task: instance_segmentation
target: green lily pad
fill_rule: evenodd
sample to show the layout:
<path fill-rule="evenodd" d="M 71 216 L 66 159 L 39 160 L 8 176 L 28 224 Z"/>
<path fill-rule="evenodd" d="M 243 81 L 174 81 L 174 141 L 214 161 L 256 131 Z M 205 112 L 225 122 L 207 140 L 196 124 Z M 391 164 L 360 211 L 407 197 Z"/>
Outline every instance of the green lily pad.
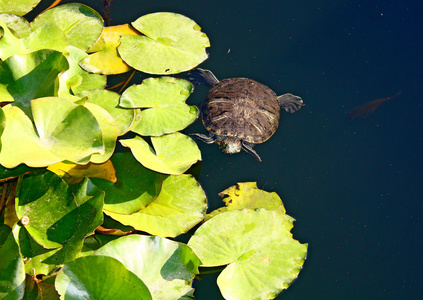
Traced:
<path fill-rule="evenodd" d="M 103 28 L 103 20 L 97 12 L 91 8 L 85 5 L 77 3 L 69 3 L 52 8 L 42 13 L 35 18 L 31 25 L 34 30 L 48 23 L 53 24 L 60 28 L 65 34 L 70 45 L 77 47 L 85 51 L 93 45 L 99 37 Z"/>
<path fill-rule="evenodd" d="M 94 153 L 91 155 L 90 162 L 99 164 L 104 162 L 108 160 L 112 155 L 115 149 L 116 141 L 119 133 L 119 129 L 118 125 L 113 117 L 109 114 L 107 110 L 98 105 L 91 103 L 87 102 L 83 105 L 94 115 L 100 126 L 102 132 L 102 136 L 104 147 L 104 153 Z"/>
<path fill-rule="evenodd" d="M 140 123 L 131 130 L 141 135 L 157 136 L 182 130 L 195 121 L 199 112 L 196 106 L 188 106 L 185 102 L 193 90 L 192 84 L 188 81 L 181 79 L 170 77 L 161 77 L 159 78 L 148 78 L 144 80 L 141 85 L 134 85 L 128 88 L 122 95 L 120 99 L 120 106 L 127 108 L 145 108 L 142 112 L 142 118 Z"/>
<path fill-rule="evenodd" d="M 84 51 L 76 47 L 72 46 L 68 46 L 67 51 L 69 52 L 66 56 L 69 64 L 69 69 L 59 76 L 59 97 L 66 97 L 64 94 L 74 95 L 82 91 L 94 89 L 103 89 L 107 82 L 106 76 L 101 75 L 97 74 L 93 74 L 89 73 L 80 67 L 79 64 L 81 60 L 88 56 Z"/>
<path fill-rule="evenodd" d="M 47 249 L 35 241 L 23 225 L 22 226 L 19 221 L 13 228 L 13 232 L 15 239 L 19 245 L 20 251 L 25 261 L 25 272 L 29 274 L 49 274 L 59 268 L 64 262 L 64 257 L 72 256 L 81 249 L 72 249 L 72 247 L 68 247 L 60 252 L 61 248 Z"/>
<path fill-rule="evenodd" d="M 11 107 L 5 110 L 5 115 L 7 119 L 7 123 L 1 139 L 2 143 L 2 148 L 0 154 L 0 164 L 7 169 L 12 169 L 23 163 L 24 163 L 32 167 L 44 167 L 57 162 L 62 161 L 61 157 L 43 147 L 39 142 L 40 140 L 36 132 L 34 131 L 33 124 L 23 111 L 17 107 Z"/>
<path fill-rule="evenodd" d="M 14 101 L 14 105 L 19 106 L 31 119 L 32 115 L 30 105 L 31 100 L 38 98 L 52 96 L 56 94 L 57 88 L 55 85 L 58 74 L 68 69 L 69 65 L 62 53 L 51 50 L 40 50 L 29 54 L 19 55 L 14 55 L 3 62 L 0 67 L 0 96 L 3 101 Z"/>
<path fill-rule="evenodd" d="M 133 235 L 131 236 L 126 236 L 110 242 L 98 250 L 95 254 L 113 257 L 118 260 L 141 279 L 147 286 L 152 294 L 153 299 L 193 299 L 193 289 L 191 285 L 195 275 L 198 274 L 198 267 L 201 263 L 197 257 L 189 247 L 184 244 L 158 237 L 139 235 Z"/>
<path fill-rule="evenodd" d="M 225 190 L 218 195 L 224 197 L 223 202 L 224 200 L 226 206 L 221 208 L 217 209 L 206 216 L 206 220 L 210 219 L 218 214 L 226 211 L 235 210 L 239 210 L 247 208 L 249 209 L 264 208 L 271 210 L 279 210 L 283 213 L 287 212 L 286 211 L 283 205 L 282 201 L 277 193 L 273 192 L 269 192 L 262 190 L 258 189 L 256 182 L 247 182 L 243 183 L 240 183 Z"/>
<path fill-rule="evenodd" d="M 165 237 L 174 237 L 186 232 L 197 224 L 203 219 L 207 206 L 206 197 L 203 190 L 196 180 L 190 175 L 182 174 L 184 175 L 169 175 L 163 182 L 162 188 L 158 197 L 145 208 L 135 213 L 128 215 L 114 213 L 104 210 L 105 213 L 114 219 L 125 225 L 129 225 L 138 230 L 144 231 L 154 235 Z"/>
<path fill-rule="evenodd" d="M 182 174 L 187 170 L 196 162 L 201 159 L 201 153 L 196 143 L 189 137 L 178 132 L 158 137 L 152 137 L 151 140 L 154 149 L 145 141 L 141 137 L 137 136 L 132 139 L 119 140 L 123 146 L 130 148 L 135 158 L 147 168 L 165 174 Z"/>
<path fill-rule="evenodd" d="M 7 27 L 13 31 L 19 38 L 23 38 L 28 36 L 32 31 L 31 26 L 30 26 L 28 21 L 24 18 L 15 14 L 5 13 L 0 13 L 0 21 L 7 25 Z"/>
<path fill-rule="evenodd" d="M 3 13 L 9 13 L 17 15 L 22 16 L 26 14 L 32 10 L 41 0 L 24 0 L 14 1 L 12 5 L 10 1 L 11 0 L 0 0 L 0 12 Z"/>
<path fill-rule="evenodd" d="M 245 209 L 240 211 L 236 210 L 222 213 L 209 220 L 199 227 L 189 241 L 188 244 L 202 261 L 203 266 L 217 266 L 229 264 L 219 275 L 217 282 L 221 292 L 225 299 L 274 299 L 282 290 L 287 288 L 298 275 L 304 262 L 307 251 L 307 244 L 301 244 L 292 238 L 291 233 L 293 218 L 277 210 L 256 209 L 256 210 Z"/>
<path fill-rule="evenodd" d="M 86 98 L 84 103 L 92 103 L 100 106 L 106 110 L 115 120 L 119 127 L 119 135 L 123 135 L 131 129 L 140 118 L 138 109 L 131 109 L 123 108 L 118 106 L 119 102 L 120 95 L 112 91 L 101 89 L 90 90 L 81 92 L 77 96 L 81 98 Z"/>
<path fill-rule="evenodd" d="M 143 282 L 132 272 L 126 269 L 124 265 L 114 258 L 106 256 L 86 256 L 74 260 L 65 265 L 59 272 L 56 278 L 55 286 L 62 299 L 74 300 L 87 299 L 143 299 L 147 300 L 152 299 L 150 292 Z"/>
<path fill-rule="evenodd" d="M 104 210 L 115 213 L 128 215 L 143 209 L 156 199 L 159 194 L 162 187 L 162 174 L 150 170 L 144 167 L 135 160 L 131 153 L 117 153 L 112 156 L 111 161 L 115 167 L 117 180 L 116 183 L 100 179 L 92 178 L 93 183 L 106 192 Z"/>
<path fill-rule="evenodd" d="M 20 254 L 18 246 L 9 227 L 5 225 L 1 225 L 3 233 L 8 235 L 3 243 L 0 243 L 0 256 L 1 260 L 0 267 L 0 299 L 22 299 L 24 294 L 25 282 L 25 271 L 23 258 Z"/>
<path fill-rule="evenodd" d="M 0 59 L 5 60 L 14 55 L 28 54 L 39 50 L 46 49 L 55 50 L 60 52 L 64 51 L 68 44 L 68 43 L 64 34 L 58 27 L 52 24 L 45 24 L 30 33 L 30 35 L 24 38 L 17 38 L 6 25 L 6 24 L 0 21 L 0 28 L 2 28 L 3 34 L 2 38 L 0 40 Z"/>
<path fill-rule="evenodd" d="M 194 21 L 180 14 L 162 12 L 145 15 L 132 22 L 133 27 L 146 36 L 122 35 L 120 40 L 121 44 L 118 48 L 118 51 L 123 60 L 132 67 L 143 72 L 153 74 L 162 74 L 166 75 L 178 73 L 192 69 L 201 63 L 207 58 L 206 47 L 211 46 L 208 37 Z"/>
<path fill-rule="evenodd" d="M 24 177 L 19 184 L 17 189 L 16 204 L 16 212 L 19 219 L 33 239 L 42 246 L 49 249 L 62 248 L 57 255 L 63 257 L 62 263 L 74 258 L 81 248 L 85 237 L 92 233 L 103 221 L 102 207 L 103 207 L 104 192 L 92 184 L 88 178 L 79 183 L 74 185 L 70 188 L 62 179 L 52 172 L 47 171 L 44 173 L 38 173 Z M 22 222 L 23 217 L 26 221 Z"/>

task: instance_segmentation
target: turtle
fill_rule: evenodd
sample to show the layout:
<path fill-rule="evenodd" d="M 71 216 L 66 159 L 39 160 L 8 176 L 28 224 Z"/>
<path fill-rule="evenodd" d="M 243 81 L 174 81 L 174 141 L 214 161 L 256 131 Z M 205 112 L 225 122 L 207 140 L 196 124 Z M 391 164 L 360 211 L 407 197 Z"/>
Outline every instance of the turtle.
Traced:
<path fill-rule="evenodd" d="M 200 107 L 202 122 L 209 135 L 197 133 L 190 134 L 207 144 L 217 143 L 223 152 L 229 154 L 239 153 L 241 149 L 254 156 L 257 160 L 261 162 L 261 158 L 253 148 L 254 145 L 262 143 L 268 140 L 276 131 L 278 127 L 280 118 L 280 107 L 286 111 L 292 113 L 299 110 L 304 105 L 303 100 L 299 97 L 289 93 L 277 96 L 275 92 L 265 85 L 251 79 L 245 78 L 230 78 L 219 81 L 211 71 L 199 68 L 197 68 L 189 72 L 189 79 L 193 82 L 211 87 Z"/>

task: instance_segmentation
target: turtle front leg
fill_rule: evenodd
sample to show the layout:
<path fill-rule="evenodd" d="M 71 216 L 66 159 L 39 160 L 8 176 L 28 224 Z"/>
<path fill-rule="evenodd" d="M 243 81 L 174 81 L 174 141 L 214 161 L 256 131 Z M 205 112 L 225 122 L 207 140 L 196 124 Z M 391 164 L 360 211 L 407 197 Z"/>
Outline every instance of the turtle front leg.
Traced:
<path fill-rule="evenodd" d="M 211 87 L 215 84 L 219 82 L 219 81 L 211 71 L 205 69 L 197 68 L 195 69 L 190 71 L 189 74 L 189 80 L 196 83 L 205 85 L 209 87 Z"/>
<path fill-rule="evenodd" d="M 277 97 L 281 108 L 285 109 L 288 112 L 293 113 L 297 111 L 303 106 L 305 105 L 302 100 L 301 97 L 293 95 L 289 93 Z"/>
<path fill-rule="evenodd" d="M 215 142 L 216 141 L 216 137 L 214 136 L 208 136 L 204 134 L 194 133 L 193 134 L 189 134 L 190 136 L 194 136 L 200 140 L 208 144 L 211 144 Z"/>
<path fill-rule="evenodd" d="M 253 146 L 255 145 L 247 142 L 242 141 L 241 148 L 248 153 L 253 156 L 260 162 L 262 162 L 261 158 L 260 157 L 254 149 L 253 151 Z"/>

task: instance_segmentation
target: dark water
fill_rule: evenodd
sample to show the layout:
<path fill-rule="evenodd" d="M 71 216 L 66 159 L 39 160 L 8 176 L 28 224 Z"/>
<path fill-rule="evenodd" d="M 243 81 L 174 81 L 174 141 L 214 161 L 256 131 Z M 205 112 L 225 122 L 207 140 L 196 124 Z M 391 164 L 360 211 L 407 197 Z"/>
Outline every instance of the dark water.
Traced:
<path fill-rule="evenodd" d="M 279 94 L 290 92 L 302 96 L 306 106 L 294 115 L 283 113 L 279 130 L 269 141 L 255 148 L 264 161 L 260 164 L 246 153 L 230 156 L 222 154 L 216 145 L 199 144 L 203 154 L 203 167 L 200 182 L 208 195 L 210 210 L 222 205 L 217 193 L 237 182 L 257 181 L 260 188 L 280 194 L 289 215 L 295 217 L 294 238 L 310 244 L 308 258 L 298 279 L 277 299 L 420 299 L 423 294 L 423 209 L 422 106 L 423 1 L 300 1 L 189 1 L 183 0 L 161 1 L 114 0 L 110 8 L 113 25 L 132 21 L 144 14 L 160 11 L 169 11 L 183 14 L 195 20 L 209 36 L 212 46 L 209 50 L 209 59 L 200 66 L 213 71 L 218 78 L 248 77 L 266 84 Z M 373 114 L 364 119 L 346 120 L 346 112 L 366 102 L 396 94 L 401 89 L 401 96 L 384 104 Z M 197 284 L 196 299 L 220 299 L 214 277 Z M 199 104 L 208 90 L 199 86 L 188 101 Z M 99 11 L 103 8 L 100 0 L 83 1 Z M 197 123 L 186 132 L 205 132 L 201 124 Z"/>

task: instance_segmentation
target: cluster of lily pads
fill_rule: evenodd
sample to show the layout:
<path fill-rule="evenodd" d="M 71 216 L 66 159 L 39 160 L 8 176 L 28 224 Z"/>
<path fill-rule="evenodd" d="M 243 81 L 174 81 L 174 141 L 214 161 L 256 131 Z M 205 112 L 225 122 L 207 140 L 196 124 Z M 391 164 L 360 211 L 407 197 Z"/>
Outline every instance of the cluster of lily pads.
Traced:
<path fill-rule="evenodd" d="M 101 299 L 113 299 L 114 294 L 123 299 L 190 299 L 194 297 L 193 280 L 199 273 L 199 267 L 227 266 L 218 277 L 218 284 L 223 297 L 230 299 L 272 299 L 289 286 L 301 270 L 307 251 L 307 245 L 294 240 L 290 231 L 294 219 L 287 215 L 279 195 L 259 190 L 255 183 L 240 183 L 222 192 L 226 206 L 207 214 L 207 198 L 197 179 L 186 171 L 201 160 L 200 150 L 192 139 L 180 132 L 198 118 L 198 108 L 185 103 L 194 88 L 189 81 L 171 76 L 194 68 L 207 58 L 206 48 L 210 46 L 208 37 L 194 21 L 176 13 L 155 13 L 142 16 L 130 25 L 104 27 L 102 17 L 91 8 L 77 3 L 61 5 L 41 13 L 30 23 L 22 17 L 35 5 L 33 1 L 24 1 L 28 6 L 10 5 L 0 2 L 0 103 L 0 178 L 2 185 L 0 204 L 0 298 L 13 299 Z M 151 77 L 129 87 L 120 93 L 107 89 L 107 76 L 124 73 L 134 69 L 143 73 L 166 76 Z M 186 244 L 173 239 L 189 231 L 193 233 Z M 116 151 L 117 142 L 129 151 Z"/>

